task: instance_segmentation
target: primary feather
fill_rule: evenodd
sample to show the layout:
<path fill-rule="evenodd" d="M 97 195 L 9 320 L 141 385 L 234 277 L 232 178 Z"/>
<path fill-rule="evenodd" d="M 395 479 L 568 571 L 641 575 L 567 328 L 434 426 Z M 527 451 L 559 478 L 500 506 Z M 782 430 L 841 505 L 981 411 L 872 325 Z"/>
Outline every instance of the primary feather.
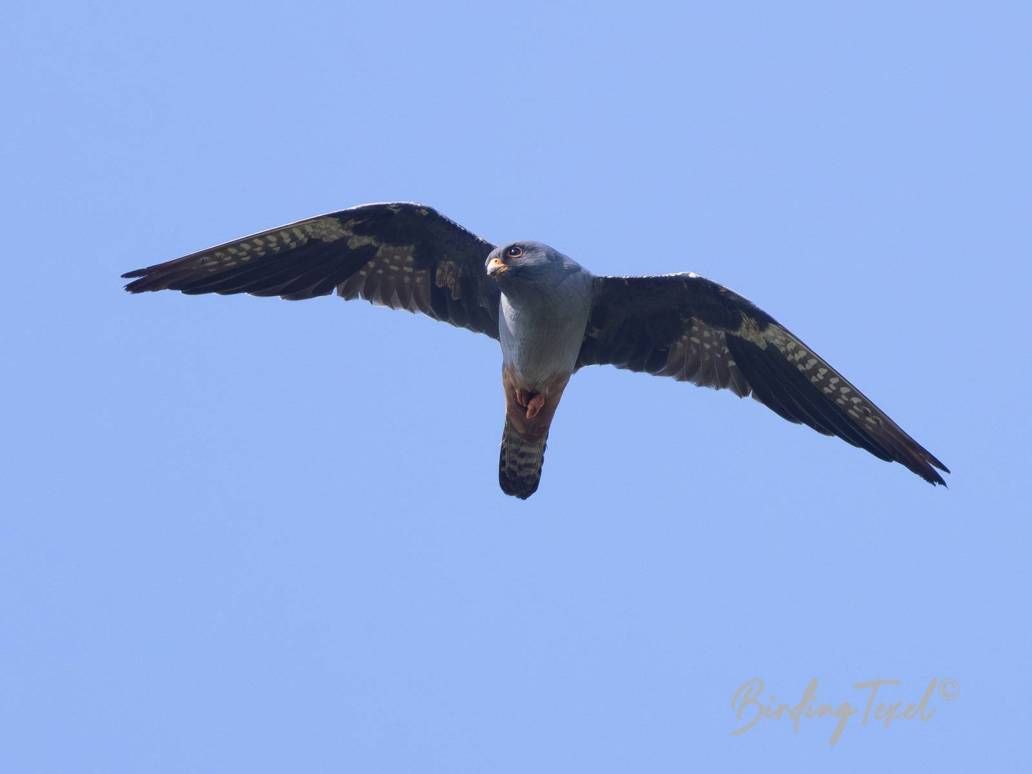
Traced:
<path fill-rule="evenodd" d="M 299 300 L 333 293 L 415 312 L 501 340 L 506 414 L 499 465 L 499 481 L 504 492 L 526 499 L 538 488 L 545 445 L 558 402 L 572 373 L 585 365 L 602 364 L 674 378 L 755 398 L 785 419 L 840 438 L 884 460 L 897 461 L 932 484 L 944 484 L 945 465 L 907 434 L 866 396 L 786 328 L 746 299 L 715 283 L 690 273 L 652 277 L 594 277 L 573 260 L 543 244 L 523 241 L 499 249 L 423 204 L 388 203 L 364 205 L 299 221 L 123 275 L 131 293 L 169 289 L 187 293 L 249 294 Z"/>

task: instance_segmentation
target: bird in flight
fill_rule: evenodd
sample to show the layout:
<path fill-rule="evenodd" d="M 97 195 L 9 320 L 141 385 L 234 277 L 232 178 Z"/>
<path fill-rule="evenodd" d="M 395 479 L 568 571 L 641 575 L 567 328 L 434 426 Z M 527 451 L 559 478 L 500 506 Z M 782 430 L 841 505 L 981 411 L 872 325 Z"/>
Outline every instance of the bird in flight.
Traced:
<path fill-rule="evenodd" d="M 383 203 L 364 205 L 303 220 L 123 275 L 131 293 L 169 289 L 187 293 L 250 294 L 296 300 L 331 294 L 415 312 L 492 337 L 501 343 L 506 409 L 499 464 L 499 482 L 504 493 L 526 499 L 538 489 L 549 428 L 570 376 L 584 365 L 606 364 L 751 396 L 787 420 L 842 439 L 886 461 L 896 461 L 932 484 L 946 484 L 938 471 L 950 471 L 831 366 L 767 313 L 728 289 L 692 273 L 631 277 L 595 276 L 573 260 L 541 242 L 523 241 L 494 246 L 423 204 Z"/>

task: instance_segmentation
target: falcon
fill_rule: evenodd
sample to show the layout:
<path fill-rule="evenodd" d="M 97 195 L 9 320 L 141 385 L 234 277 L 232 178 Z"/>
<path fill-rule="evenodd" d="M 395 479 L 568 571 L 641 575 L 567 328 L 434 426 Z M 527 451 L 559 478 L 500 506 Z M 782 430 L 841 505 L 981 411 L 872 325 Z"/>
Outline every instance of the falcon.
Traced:
<path fill-rule="evenodd" d="M 950 471 L 793 333 L 743 297 L 693 273 L 628 277 L 596 276 L 559 251 L 539 242 L 521 241 L 495 247 L 427 206 L 413 203 L 382 203 L 358 206 L 265 231 L 174 260 L 125 273 L 129 293 L 170 289 L 189 294 L 247 294 L 297 300 L 332 294 L 414 312 L 498 339 L 502 354 L 502 383 L 506 406 L 499 465 L 499 483 L 504 493 L 526 499 L 538 489 L 550 426 L 569 379 L 581 367 L 602 363 L 753 397 L 785 419 L 843 439 L 881 459 L 898 462 L 931 484 L 946 484 L 938 471 Z"/>

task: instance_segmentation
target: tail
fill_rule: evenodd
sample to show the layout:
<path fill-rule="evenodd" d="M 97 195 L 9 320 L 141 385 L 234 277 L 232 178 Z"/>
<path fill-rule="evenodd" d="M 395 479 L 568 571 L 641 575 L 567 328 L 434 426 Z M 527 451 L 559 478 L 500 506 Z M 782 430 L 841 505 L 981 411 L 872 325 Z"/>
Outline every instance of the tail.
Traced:
<path fill-rule="evenodd" d="M 547 424 L 543 432 L 521 433 L 507 415 L 502 437 L 499 467 L 499 482 L 502 490 L 507 494 L 526 500 L 537 490 L 540 480 L 547 437 Z"/>

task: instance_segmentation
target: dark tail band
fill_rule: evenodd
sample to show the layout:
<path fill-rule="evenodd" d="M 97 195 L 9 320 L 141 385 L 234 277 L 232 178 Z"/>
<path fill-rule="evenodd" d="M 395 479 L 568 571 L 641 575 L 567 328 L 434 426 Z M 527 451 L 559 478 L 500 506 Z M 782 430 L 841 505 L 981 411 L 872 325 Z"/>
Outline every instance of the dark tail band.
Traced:
<path fill-rule="evenodd" d="M 527 500 L 537 489 L 540 480 L 547 437 L 547 428 L 545 433 L 536 437 L 521 435 L 507 416 L 502 437 L 499 467 L 499 481 L 501 488 L 506 494 Z"/>

